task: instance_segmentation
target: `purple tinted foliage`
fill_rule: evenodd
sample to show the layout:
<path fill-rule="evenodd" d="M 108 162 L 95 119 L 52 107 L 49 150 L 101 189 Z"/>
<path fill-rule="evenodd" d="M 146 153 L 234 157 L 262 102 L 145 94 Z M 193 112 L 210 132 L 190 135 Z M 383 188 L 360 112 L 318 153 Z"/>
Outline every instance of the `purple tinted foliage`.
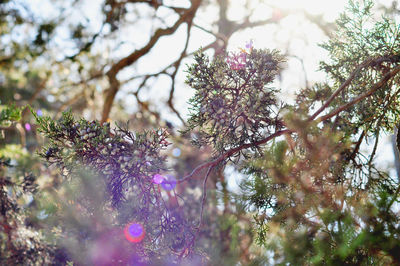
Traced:
<path fill-rule="evenodd" d="M 99 181 L 104 181 L 113 209 L 121 213 L 118 222 L 121 226 L 132 220 L 137 221 L 129 227 L 119 232 L 120 238 L 129 235 L 129 241 L 143 248 L 140 258 L 145 258 L 154 252 L 178 252 L 185 248 L 192 248 L 194 230 L 183 217 L 182 210 L 169 208 L 168 203 L 163 199 L 159 184 L 166 190 L 172 190 L 176 185 L 176 179 L 172 176 L 163 176 L 159 173 L 167 170 L 164 164 L 166 158 L 159 153 L 169 145 L 166 139 L 168 135 L 165 130 L 139 133 L 134 133 L 121 127 L 111 130 L 109 123 L 101 124 L 95 120 L 90 122 L 85 120 L 75 121 L 70 113 L 64 113 L 61 119 L 56 122 L 50 119 L 41 119 L 40 130 L 49 138 L 51 145 L 40 154 L 51 164 L 55 164 L 65 170 L 68 176 L 80 175 L 79 169 L 93 170 L 98 173 Z M 144 229 L 142 225 L 146 225 L 146 229 L 149 233 L 144 238 Z M 69 154 L 73 160 L 67 159 L 62 154 Z M 102 246 L 108 247 L 108 243 L 98 243 Z M 96 256 L 101 258 L 101 254 L 95 254 Z"/>
<path fill-rule="evenodd" d="M 166 175 L 165 179 L 162 181 L 161 186 L 162 186 L 164 190 L 170 191 L 174 189 L 176 187 L 177 183 L 177 181 L 175 177 L 171 175 Z"/>

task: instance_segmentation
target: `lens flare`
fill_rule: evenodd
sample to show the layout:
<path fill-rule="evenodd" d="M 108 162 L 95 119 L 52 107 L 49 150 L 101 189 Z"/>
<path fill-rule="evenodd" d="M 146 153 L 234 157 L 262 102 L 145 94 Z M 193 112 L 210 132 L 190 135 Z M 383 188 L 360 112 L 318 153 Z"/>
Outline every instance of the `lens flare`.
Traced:
<path fill-rule="evenodd" d="M 26 131 L 30 131 L 31 129 L 31 125 L 29 123 L 25 123 L 25 127 Z"/>
<path fill-rule="evenodd" d="M 125 238 L 130 242 L 134 243 L 138 243 L 142 241 L 145 235 L 145 231 L 143 227 L 140 223 L 133 222 L 126 225 L 124 231 Z"/>
<path fill-rule="evenodd" d="M 172 190 L 176 187 L 177 183 L 177 181 L 175 177 L 171 175 L 166 175 L 166 177 L 161 184 L 161 185 L 163 188 L 163 189 L 168 191 Z"/>
<path fill-rule="evenodd" d="M 178 148 L 176 148 L 172 150 L 172 155 L 175 157 L 179 157 L 181 154 L 181 150 Z"/>
<path fill-rule="evenodd" d="M 155 174 L 153 177 L 153 182 L 156 184 L 161 184 L 165 179 L 165 177 L 159 174 Z"/>

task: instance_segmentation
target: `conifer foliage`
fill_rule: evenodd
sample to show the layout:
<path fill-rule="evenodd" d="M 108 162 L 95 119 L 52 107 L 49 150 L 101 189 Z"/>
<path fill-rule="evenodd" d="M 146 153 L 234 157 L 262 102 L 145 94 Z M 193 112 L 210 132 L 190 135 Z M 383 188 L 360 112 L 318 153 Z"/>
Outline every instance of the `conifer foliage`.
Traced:
<path fill-rule="evenodd" d="M 278 91 L 272 84 L 281 67 L 280 65 L 285 59 L 276 51 L 260 50 L 250 47 L 248 51 L 243 50 L 239 53 L 234 53 L 218 57 L 211 62 L 207 56 L 201 52 L 197 53 L 194 58 L 195 63 L 188 68 L 188 85 L 195 89 L 195 96 L 190 100 L 192 114 L 189 120 L 188 131 L 198 127 L 200 136 L 194 141 L 200 145 L 212 145 L 220 153 L 247 143 L 256 143 L 272 132 L 279 130 L 283 125 L 278 115 L 279 107 L 276 95 Z"/>
<path fill-rule="evenodd" d="M 20 263 L 34 262 L 32 254 L 46 254 L 43 263 L 53 260 L 62 252 L 62 260 L 82 264 L 167 265 L 214 265 L 205 250 L 210 250 L 203 238 L 218 235 L 232 237 L 228 249 L 236 250 L 239 235 L 246 235 L 254 244 L 254 252 L 246 262 L 250 264 L 309 265 L 400 265 L 400 226 L 399 203 L 400 181 L 392 173 L 376 165 L 378 144 L 383 133 L 392 133 L 400 123 L 400 27 L 391 17 L 376 18 L 372 13 L 373 1 L 349 1 L 349 6 L 337 22 L 337 33 L 323 47 L 328 53 L 330 59 L 320 63 L 320 69 L 326 76 L 326 81 L 297 91 L 294 104 L 279 98 L 280 90 L 275 79 L 280 75 L 286 59 L 279 51 L 256 49 L 251 42 L 238 52 L 216 54 L 212 59 L 201 50 L 194 54 L 193 63 L 187 67 L 187 84 L 195 91 L 190 103 L 189 118 L 179 137 L 185 141 L 189 139 L 202 151 L 212 150 L 210 157 L 182 177 L 173 172 L 167 153 L 169 142 L 175 132 L 165 129 L 137 132 L 130 131 L 128 125 L 112 128 L 110 123 L 75 118 L 71 112 L 64 112 L 58 121 L 32 110 L 38 129 L 48 142 L 38 154 L 62 175 L 62 184 L 49 190 L 55 202 L 47 213 L 49 219 L 41 223 L 55 231 L 50 233 L 56 240 L 49 243 L 39 235 L 29 238 L 32 243 L 16 243 L 14 229 L 25 217 L 16 206 L 18 195 L 36 192 L 35 177 L 27 173 L 19 183 L 0 176 L 0 211 L 3 217 L 0 224 L 6 233 L 0 232 L 0 237 L 6 244 L 0 246 L 0 251 L 7 250 L 5 261 Z M 228 191 L 221 175 L 228 165 L 242 175 L 239 192 Z M 210 208 L 221 215 L 223 228 L 212 228 L 203 221 L 213 218 L 207 200 L 211 195 L 225 207 Z M 14 108 L 0 112 L 0 120 L 20 120 L 21 110 Z M 196 195 L 199 207 L 196 211 L 185 205 Z M 221 178 L 213 192 L 207 184 L 210 178 Z M 0 171 L 12 166 L 7 158 L 0 158 Z M 7 193 L 5 188 L 18 187 L 19 194 Z M 158 1 L 143 1 L 159 7 Z M 238 219 L 242 219 L 248 223 L 244 227 Z M 364 148 L 372 142 L 371 150 Z M 28 256 L 23 261 L 21 254 Z"/>

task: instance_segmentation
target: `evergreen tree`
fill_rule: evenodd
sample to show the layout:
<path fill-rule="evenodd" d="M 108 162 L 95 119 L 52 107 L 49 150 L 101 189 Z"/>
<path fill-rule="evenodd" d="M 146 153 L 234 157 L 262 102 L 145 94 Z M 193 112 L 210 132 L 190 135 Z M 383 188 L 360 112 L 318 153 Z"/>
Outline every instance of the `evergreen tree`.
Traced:
<path fill-rule="evenodd" d="M 14 242 L 19 238 L 10 230 L 25 219 L 15 206 L 18 197 L 34 191 L 34 175 L 13 173 L 20 181 L 2 177 L 1 197 L 4 249 L 4 260 L 17 263 L 54 263 L 61 261 L 79 264 L 177 265 L 232 264 L 239 263 L 253 265 L 273 264 L 308 265 L 377 265 L 400 264 L 400 251 L 398 203 L 399 179 L 391 176 L 390 171 L 376 167 L 377 147 L 383 133 L 391 133 L 400 123 L 400 90 L 399 86 L 400 58 L 399 26 L 392 16 L 377 18 L 372 14 L 373 1 L 350 1 L 347 9 L 337 21 L 337 30 L 330 40 L 321 46 L 329 53 L 329 59 L 320 63 L 320 71 L 326 74 L 326 81 L 298 91 L 295 103 L 288 103 L 279 97 L 276 79 L 281 73 L 286 59 L 279 51 L 258 49 L 250 42 L 237 53 L 218 52 L 211 59 L 201 50 L 194 55 L 194 63 L 187 68 L 187 84 L 196 91 L 190 102 L 190 116 L 179 138 L 170 127 L 166 129 L 131 131 L 128 125 L 111 126 L 108 122 L 77 118 L 70 112 L 64 112 L 57 121 L 32 109 L 38 131 L 46 137 L 47 143 L 38 154 L 60 175 L 51 186 L 44 187 L 34 201 L 39 207 L 30 209 L 42 214 L 36 224 L 46 229 L 48 240 L 40 236 L 18 247 Z M 178 165 L 166 160 L 169 141 L 181 141 L 181 153 L 190 138 L 203 162 L 192 166 L 192 171 L 185 175 Z M 241 192 L 229 192 L 222 172 L 231 167 L 242 174 Z M 121 17 L 126 11 L 111 0 L 107 20 L 117 30 Z M 19 120 L 22 110 L 10 108 L 1 113 L 2 120 Z M 124 66 L 108 72 L 111 88 L 119 89 L 116 75 Z M 45 252 L 46 256 L 39 262 L 25 255 Z M 6 159 L 1 159 L 2 169 L 12 166 Z M 12 187 L 22 191 L 14 194 L 5 191 Z M 144 1 L 157 9 L 160 2 Z M 365 143 L 373 143 L 371 150 L 364 150 Z M 193 159 L 183 156 L 174 161 L 186 159 L 188 163 Z M 106 107 L 101 120 L 109 115 Z M 216 239 L 228 239 L 216 244 Z"/>

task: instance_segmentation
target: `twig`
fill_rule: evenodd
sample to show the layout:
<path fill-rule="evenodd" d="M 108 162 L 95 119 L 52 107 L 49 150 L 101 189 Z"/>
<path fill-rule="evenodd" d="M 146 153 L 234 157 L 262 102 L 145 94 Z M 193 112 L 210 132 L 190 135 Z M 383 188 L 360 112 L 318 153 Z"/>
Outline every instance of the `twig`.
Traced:
<path fill-rule="evenodd" d="M 194 27 L 198 28 L 203 31 L 212 35 L 218 39 L 222 40 L 225 44 L 228 41 L 226 37 L 226 36 L 222 35 L 224 34 L 216 33 L 212 32 L 212 31 L 205 28 L 197 24 L 193 24 Z"/>
<path fill-rule="evenodd" d="M 203 185 L 203 194 L 201 204 L 200 218 L 198 228 L 199 231 L 202 224 L 204 208 L 206 198 L 207 194 L 206 184 L 210 173 L 212 169 L 215 166 L 210 166 L 208 169 L 206 174 L 204 178 Z"/>
<path fill-rule="evenodd" d="M 77 101 L 82 99 L 83 97 L 84 99 L 84 91 L 81 91 L 62 104 L 55 112 L 54 119 L 59 118 L 62 112 Z"/>
<path fill-rule="evenodd" d="M 45 89 L 48 79 L 48 77 L 47 77 L 41 81 L 35 89 L 35 90 L 30 99 L 28 100 L 27 105 L 32 105 L 33 103 L 37 98 L 43 89 Z M 26 117 L 29 113 L 29 109 L 27 108 L 25 108 L 22 112 L 22 120 L 25 120 Z"/>
<path fill-rule="evenodd" d="M 349 158 L 354 161 L 357 153 L 358 153 L 360 147 L 363 140 L 365 136 L 366 132 L 367 131 L 363 130 L 361 135 L 360 136 L 352 153 Z"/>
<path fill-rule="evenodd" d="M 174 65 L 175 69 L 173 73 L 170 75 L 171 79 L 171 86 L 168 101 L 167 100 L 168 105 L 173 112 L 174 112 L 184 125 L 186 125 L 185 121 L 184 120 L 180 114 L 176 109 L 173 104 L 173 98 L 175 90 L 175 83 L 176 75 L 178 71 L 181 64 L 181 62 L 186 55 L 187 50 L 190 38 L 191 29 L 192 23 L 188 21 L 187 28 L 187 35 L 185 45 L 183 50 L 182 51 L 180 56 Z"/>
<path fill-rule="evenodd" d="M 195 229 L 196 231 L 192 239 L 183 251 L 180 253 L 179 258 L 181 259 L 186 252 L 187 251 L 191 249 L 194 243 L 196 238 L 198 235 L 199 234 L 203 219 L 204 207 L 207 194 L 207 190 L 206 185 L 209 175 L 211 171 L 214 166 L 210 166 L 208 169 L 206 174 L 204 178 L 203 185 L 203 193 L 201 202 L 201 206 L 199 222 L 198 226 Z"/>
<path fill-rule="evenodd" d="M 309 88 L 309 83 L 307 75 L 307 71 L 306 71 L 304 62 L 303 58 L 299 57 L 299 56 L 287 54 L 286 56 L 291 57 L 298 60 L 300 63 L 301 64 L 304 76 L 305 88 Z"/>

